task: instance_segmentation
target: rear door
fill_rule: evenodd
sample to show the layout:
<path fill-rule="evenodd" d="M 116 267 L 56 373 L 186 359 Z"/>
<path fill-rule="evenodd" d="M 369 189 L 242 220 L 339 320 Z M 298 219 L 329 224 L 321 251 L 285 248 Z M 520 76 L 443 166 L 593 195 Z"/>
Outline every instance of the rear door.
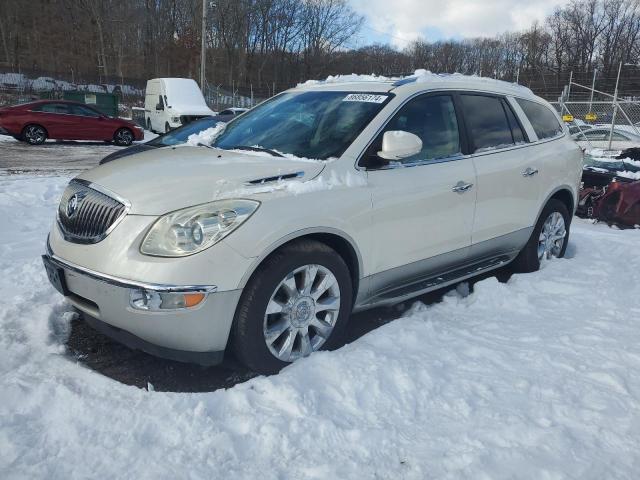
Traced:
<path fill-rule="evenodd" d="M 83 105 L 69 104 L 69 108 L 73 118 L 74 129 L 78 139 L 91 140 L 106 140 L 112 138 L 113 132 L 108 132 L 107 123 L 99 112 Z"/>
<path fill-rule="evenodd" d="M 477 202 L 472 237 L 472 256 L 477 257 L 493 256 L 520 248 L 529 237 L 531 228 L 534 224 L 539 208 L 539 160 L 536 155 L 536 148 L 529 145 L 525 132 L 508 101 L 503 96 L 479 93 L 461 93 L 459 98 L 464 115 L 470 150 L 477 176 Z"/>
<path fill-rule="evenodd" d="M 57 103 L 53 102 L 39 105 L 32 110 L 33 118 L 29 123 L 36 123 L 43 126 L 47 131 L 49 138 L 60 139 L 76 139 L 73 127 L 74 123 L 67 104 L 63 103 Z"/>
<path fill-rule="evenodd" d="M 467 259 L 470 244 L 476 196 L 473 160 L 462 155 L 463 143 L 453 94 L 443 93 L 421 95 L 408 101 L 394 116 L 364 154 L 367 165 L 375 165 L 376 152 L 381 150 L 383 132 L 400 130 L 412 133 L 421 138 L 424 146 L 419 154 L 378 168 L 368 167 L 368 180 L 372 194 L 374 232 L 372 258 L 374 272 L 378 274 L 372 284 L 372 292 L 402 284 L 420 276 L 445 270 L 464 263 Z M 455 188 L 460 185 L 469 185 L 463 189 Z"/>

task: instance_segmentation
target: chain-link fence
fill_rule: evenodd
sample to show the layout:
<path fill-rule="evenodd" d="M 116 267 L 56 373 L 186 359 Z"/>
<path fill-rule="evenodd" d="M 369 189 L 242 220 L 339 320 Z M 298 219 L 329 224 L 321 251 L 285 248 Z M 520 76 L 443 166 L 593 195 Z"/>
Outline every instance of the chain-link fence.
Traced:
<path fill-rule="evenodd" d="M 598 149 L 609 151 L 617 151 L 634 147 L 640 147 L 640 99 L 618 95 L 617 85 L 613 95 L 594 88 L 585 86 L 571 81 L 564 91 L 558 102 L 552 103 L 569 126 L 570 131 L 576 141 L 587 151 Z M 580 101 L 570 101 L 571 93 L 579 97 Z M 588 101 L 581 100 L 587 96 Z"/>

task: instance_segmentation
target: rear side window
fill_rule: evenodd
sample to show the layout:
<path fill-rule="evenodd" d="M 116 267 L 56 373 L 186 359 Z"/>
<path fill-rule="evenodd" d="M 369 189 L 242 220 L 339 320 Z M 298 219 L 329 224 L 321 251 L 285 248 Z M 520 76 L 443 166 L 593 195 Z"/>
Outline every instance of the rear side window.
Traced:
<path fill-rule="evenodd" d="M 33 111 L 43 112 L 48 113 L 52 113 L 65 114 L 69 113 L 68 109 L 66 104 L 43 104 L 33 109 Z"/>
<path fill-rule="evenodd" d="M 516 99 L 518 103 L 523 110 L 532 125 L 535 132 L 540 140 L 554 137 L 562 134 L 562 128 L 554 113 L 547 107 L 538 103 L 522 99 Z"/>
<path fill-rule="evenodd" d="M 463 94 L 461 97 L 466 124 L 470 132 L 474 149 L 474 153 L 482 150 L 499 148 L 512 146 L 515 142 L 502 98 L 482 95 L 471 95 Z"/>

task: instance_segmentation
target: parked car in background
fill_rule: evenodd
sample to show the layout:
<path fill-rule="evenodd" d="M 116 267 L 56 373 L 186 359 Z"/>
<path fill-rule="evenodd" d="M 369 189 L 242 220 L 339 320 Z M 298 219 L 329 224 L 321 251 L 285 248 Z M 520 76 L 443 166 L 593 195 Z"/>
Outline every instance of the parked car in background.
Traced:
<path fill-rule="evenodd" d="M 108 155 L 100 160 L 99 164 L 103 164 L 114 160 L 157 148 L 176 145 L 186 142 L 190 135 L 199 133 L 207 129 L 215 126 L 217 122 L 213 117 L 203 117 L 167 133 L 161 135 L 147 142 L 131 146 L 128 148 L 119 150 Z"/>
<path fill-rule="evenodd" d="M 368 81 L 303 85 L 277 95 L 231 122 L 205 145 L 158 149 L 87 171 L 71 181 L 62 196 L 43 259 L 50 281 L 97 329 L 130 346 L 173 359 L 209 365 L 219 363 L 228 349 L 253 370 L 269 374 L 318 350 L 341 346 L 351 312 L 400 302 L 511 263 L 515 271 L 537 271 L 541 262 L 565 255 L 582 172 L 582 151 L 572 140 L 553 107 L 526 88 L 485 78 L 421 74 L 396 81 Z"/>
<path fill-rule="evenodd" d="M 569 133 L 572 135 L 582 132 L 584 132 L 593 128 L 593 126 L 588 124 L 577 125 L 575 124 L 568 124 Z"/>
<path fill-rule="evenodd" d="M 612 134 L 611 127 L 595 127 L 585 131 L 576 133 L 572 135 L 573 139 L 583 148 L 595 147 L 600 148 L 607 148 L 610 136 L 612 140 L 612 147 L 618 150 L 640 146 L 640 136 L 630 131 L 614 127 Z"/>
<path fill-rule="evenodd" d="M 198 85 L 194 80 L 185 78 L 156 78 L 148 81 L 145 94 L 145 107 L 146 129 L 158 133 L 166 133 L 173 129 L 187 124 L 192 121 L 205 116 L 213 116 L 214 112 L 207 106 L 203 95 Z"/>
<path fill-rule="evenodd" d="M 110 117 L 87 105 L 75 102 L 59 100 L 44 100 L 7 107 L 0 109 L 0 131 L 13 136 L 18 139 L 34 145 L 43 144 L 47 139 L 66 140 L 91 140 L 111 142 L 121 146 L 129 146 L 134 140 L 138 141 L 144 139 L 144 132 L 142 128 L 133 122 L 123 119 Z"/>
<path fill-rule="evenodd" d="M 222 122 L 226 123 L 232 120 L 236 117 L 248 111 L 248 109 L 246 108 L 233 107 L 224 110 L 214 116 L 216 122 Z"/>

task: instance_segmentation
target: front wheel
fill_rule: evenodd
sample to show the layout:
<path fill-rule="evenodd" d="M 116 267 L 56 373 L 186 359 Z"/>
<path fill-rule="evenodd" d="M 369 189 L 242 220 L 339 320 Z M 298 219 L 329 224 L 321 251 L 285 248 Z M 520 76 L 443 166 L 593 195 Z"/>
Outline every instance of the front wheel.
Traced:
<path fill-rule="evenodd" d="M 565 254 L 568 243 L 571 217 L 565 204 L 559 200 L 551 199 L 544 208 L 529 240 L 512 264 L 514 271 L 523 273 L 537 271 L 540 267 L 541 262 L 555 258 L 562 258 Z"/>
<path fill-rule="evenodd" d="M 119 146 L 128 146 L 132 144 L 134 138 L 133 134 L 130 129 L 124 128 L 120 128 L 122 129 L 117 130 L 114 136 L 114 143 Z"/>
<path fill-rule="evenodd" d="M 249 368 L 263 374 L 275 373 L 285 366 L 318 350 L 335 348 L 342 345 L 346 326 L 352 307 L 352 285 L 349 270 L 343 259 L 333 249 L 317 241 L 305 240 L 287 245 L 270 256 L 256 272 L 245 288 L 235 315 L 231 343 L 237 358 Z"/>
<path fill-rule="evenodd" d="M 27 125 L 23 130 L 22 134 L 22 138 L 28 143 L 32 145 L 41 145 L 46 141 L 47 137 L 47 132 L 42 126 L 38 125 Z"/>
<path fill-rule="evenodd" d="M 168 123 L 169 122 L 165 123 L 165 129 L 164 133 L 166 133 L 170 132 L 171 129 Z"/>

